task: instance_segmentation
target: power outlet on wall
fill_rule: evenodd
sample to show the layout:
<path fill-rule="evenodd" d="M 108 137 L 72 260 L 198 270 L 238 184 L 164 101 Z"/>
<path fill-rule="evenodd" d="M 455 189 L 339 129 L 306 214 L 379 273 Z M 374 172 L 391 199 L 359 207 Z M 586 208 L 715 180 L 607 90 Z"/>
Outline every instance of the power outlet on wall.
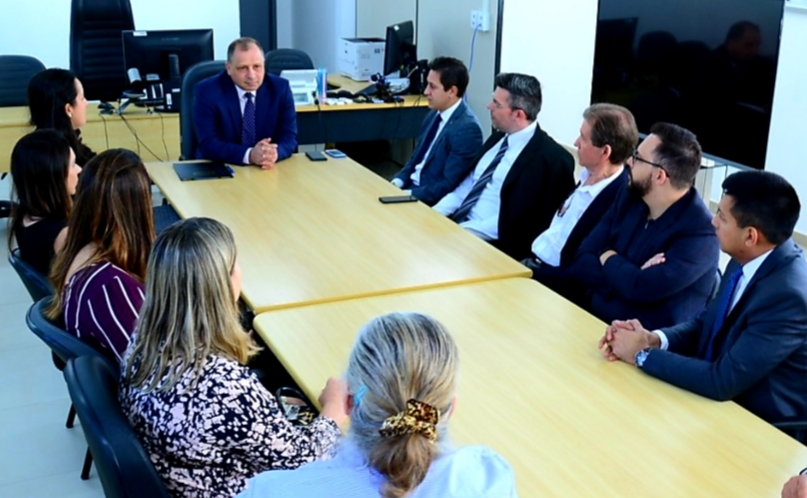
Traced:
<path fill-rule="evenodd" d="M 471 29 L 478 29 L 479 31 L 486 32 L 490 30 L 490 16 L 489 12 L 482 10 L 471 10 L 471 19 L 470 23 Z"/>

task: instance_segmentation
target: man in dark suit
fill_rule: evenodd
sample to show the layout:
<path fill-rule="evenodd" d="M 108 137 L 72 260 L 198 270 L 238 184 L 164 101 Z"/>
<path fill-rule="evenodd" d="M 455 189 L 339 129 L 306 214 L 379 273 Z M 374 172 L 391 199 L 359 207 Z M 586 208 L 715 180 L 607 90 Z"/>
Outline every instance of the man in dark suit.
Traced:
<path fill-rule="evenodd" d="M 638 130 L 633 116 L 629 110 L 621 106 L 600 103 L 592 105 L 584 111 L 580 134 L 575 143 L 578 153 L 578 160 L 583 169 L 578 186 L 555 214 L 549 227 L 536 238 L 532 245 L 532 256 L 521 261 L 534 272 L 531 277 L 574 302 L 582 302 L 582 292 L 567 273 L 581 243 L 628 184 L 629 174 L 624 164 L 631 156 L 638 142 Z"/>
<path fill-rule="evenodd" d="M 554 213 L 574 188 L 574 160 L 568 152 L 540 129 L 536 120 L 542 103 L 540 82 L 533 76 L 514 73 L 502 73 L 497 76 L 492 101 L 488 106 L 493 127 L 497 130 L 485 143 L 473 163 L 471 172 L 454 191 L 448 194 L 434 206 L 435 210 L 455 221 L 472 233 L 488 241 L 515 259 L 521 260 L 529 255 L 531 242 L 548 227 Z"/>
<path fill-rule="evenodd" d="M 582 244 L 569 272 L 584 286 L 590 297 L 589 308 L 592 313 L 606 322 L 627 317 L 639 318 L 653 328 L 669 326 L 694 317 L 703 309 L 714 287 L 719 256 L 719 245 L 712 226 L 710 213 L 692 185 L 701 163 L 701 150 L 694 134 L 673 124 L 657 123 L 651 127 L 651 134 L 641 143 L 628 164 L 631 176 L 629 188 L 624 191 Z"/>
<path fill-rule="evenodd" d="M 715 400 L 733 400 L 763 419 L 773 422 L 807 417 L 807 269 L 803 253 L 790 238 L 799 215 L 800 205 L 796 192 L 788 182 L 776 174 L 759 171 L 742 171 L 729 176 L 723 183 L 724 193 L 713 221 L 722 250 L 732 257 L 717 295 L 697 317 L 675 326 L 650 332 L 638 320 L 616 321 L 609 327 L 599 345 L 609 360 L 619 359 L 636 365 L 648 374 L 682 388 Z"/>
<path fill-rule="evenodd" d="M 199 144 L 196 157 L 233 164 L 255 165 L 268 169 L 295 152 L 297 145 L 296 113 L 290 87 L 286 80 L 264 72 L 264 52 L 255 39 L 244 37 L 230 43 L 225 71 L 199 82 L 195 89 L 193 121 Z"/>
<path fill-rule="evenodd" d="M 453 58 L 437 57 L 429 65 L 428 83 L 424 93 L 432 110 L 426 117 L 413 155 L 401 171 L 391 181 L 400 188 L 410 190 L 412 196 L 431 206 L 457 187 L 467 175 L 474 159 L 482 144 L 482 131 L 478 120 L 463 99 L 469 80 L 468 70 L 462 62 Z"/>

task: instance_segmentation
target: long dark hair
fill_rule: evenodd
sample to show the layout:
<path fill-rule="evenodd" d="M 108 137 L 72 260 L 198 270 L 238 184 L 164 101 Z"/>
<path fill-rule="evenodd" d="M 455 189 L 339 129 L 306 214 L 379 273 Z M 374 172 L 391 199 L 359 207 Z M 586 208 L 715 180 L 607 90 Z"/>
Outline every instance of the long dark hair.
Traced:
<path fill-rule="evenodd" d="M 74 72 L 66 69 L 52 68 L 39 72 L 30 80 L 27 91 L 29 111 L 31 115 L 30 124 L 38 129 L 54 129 L 63 133 L 68 140 L 76 155 L 76 161 L 81 167 L 97 154 L 81 142 L 80 130 L 74 130 L 70 118 L 64 109 L 67 104 L 76 105 L 77 94 L 76 83 L 77 79 Z"/>
<path fill-rule="evenodd" d="M 59 131 L 46 129 L 35 131 L 24 136 L 16 144 L 11 154 L 12 196 L 12 204 L 8 242 L 10 251 L 15 235 L 23 228 L 24 217 L 58 220 L 67 220 L 72 207 L 71 197 L 67 190 L 66 182 L 70 166 L 70 146 L 68 141 Z"/>
<path fill-rule="evenodd" d="M 79 178 L 75 204 L 69 219 L 67 237 L 64 249 L 58 254 L 52 267 L 50 277 L 55 289 L 53 303 L 46 313 L 53 319 L 61 316 L 63 304 L 63 292 L 70 266 L 81 249 L 93 242 L 98 247 L 87 263 L 109 261 L 142 282 L 145 278 L 147 261 L 155 235 L 154 230 L 149 176 L 142 161 L 135 152 L 125 149 L 110 149 L 99 154 L 86 164 Z"/>

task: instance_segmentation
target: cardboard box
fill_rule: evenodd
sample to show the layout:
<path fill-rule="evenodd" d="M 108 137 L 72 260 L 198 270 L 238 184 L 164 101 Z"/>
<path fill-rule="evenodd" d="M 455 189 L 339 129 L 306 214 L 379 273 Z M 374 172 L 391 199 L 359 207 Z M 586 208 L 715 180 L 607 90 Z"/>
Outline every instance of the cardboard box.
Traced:
<path fill-rule="evenodd" d="M 385 48 L 385 40 L 380 38 L 343 38 L 339 49 L 338 62 L 338 72 L 347 76 L 356 81 L 368 81 L 372 75 L 378 73 L 383 73 L 384 68 Z"/>

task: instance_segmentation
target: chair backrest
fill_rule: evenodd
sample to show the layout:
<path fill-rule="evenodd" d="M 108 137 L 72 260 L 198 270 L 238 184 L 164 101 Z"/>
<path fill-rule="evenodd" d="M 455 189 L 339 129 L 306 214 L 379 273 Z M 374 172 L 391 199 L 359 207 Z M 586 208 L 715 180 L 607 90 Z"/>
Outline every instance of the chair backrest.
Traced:
<path fill-rule="evenodd" d="M 0 55 L 0 107 L 19 106 L 23 106 L 27 105 L 27 89 L 30 79 L 39 72 L 45 69 L 44 63 L 33 57 L 22 55 Z"/>
<path fill-rule="evenodd" d="M 193 159 L 198 144 L 193 123 L 193 101 L 195 93 L 195 87 L 198 82 L 219 73 L 225 69 L 225 61 L 215 60 L 217 61 L 206 61 L 195 64 L 188 69 L 183 76 L 181 86 L 180 126 L 181 144 L 181 159 Z"/>
<path fill-rule="evenodd" d="M 29 293 L 33 301 L 36 302 L 53 295 L 53 288 L 47 277 L 41 273 L 28 263 L 21 259 L 18 248 L 14 248 L 9 254 L 8 258 L 9 262 L 16 272 Z"/>
<path fill-rule="evenodd" d="M 45 316 L 44 311 L 51 301 L 51 297 L 47 297 L 34 303 L 29 310 L 26 317 L 26 322 L 30 330 L 42 340 L 59 358 L 65 362 L 80 356 L 94 356 L 106 362 L 115 371 L 118 367 L 115 362 L 104 354 L 100 349 L 74 336 L 53 323 Z"/>
<path fill-rule="evenodd" d="M 300 50 L 294 49 L 277 49 L 266 52 L 265 61 L 265 71 L 270 74 L 279 75 L 284 70 L 293 70 L 314 69 L 313 63 L 309 55 Z"/>
<path fill-rule="evenodd" d="M 131 426 L 118 401 L 119 374 L 98 357 L 82 356 L 69 361 L 64 371 L 64 375 L 73 405 L 79 418 L 106 497 L 113 498 L 145 497 L 154 498 L 169 497 L 165 484 L 156 471 L 137 434 Z"/>
<path fill-rule="evenodd" d="M 134 20 L 130 0 L 72 0 L 71 15 L 70 50 L 70 66 L 83 85 L 86 97 L 90 100 L 114 101 L 120 98 L 122 92 L 128 88 L 123 51 L 122 30 L 134 30 Z"/>

